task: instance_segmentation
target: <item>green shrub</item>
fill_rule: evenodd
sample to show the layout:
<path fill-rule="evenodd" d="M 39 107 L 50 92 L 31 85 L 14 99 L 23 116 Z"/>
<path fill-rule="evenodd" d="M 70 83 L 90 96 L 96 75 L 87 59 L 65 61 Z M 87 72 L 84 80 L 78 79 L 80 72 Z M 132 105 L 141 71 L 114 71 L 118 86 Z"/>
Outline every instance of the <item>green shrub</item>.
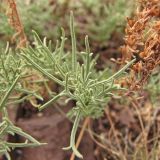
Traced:
<path fill-rule="evenodd" d="M 149 95 L 151 99 L 152 104 L 157 105 L 156 103 L 160 100 L 160 81 L 159 66 L 152 74 L 149 79 L 148 83 L 147 84 L 144 88 L 149 94 Z"/>
<path fill-rule="evenodd" d="M 0 125 L 0 155 L 5 155 L 8 160 L 10 160 L 10 156 L 8 152 L 15 148 L 24 147 L 29 147 L 38 146 L 42 144 L 29 135 L 21 130 L 20 128 L 15 126 L 10 120 L 7 112 L 7 108 L 9 105 L 18 103 L 25 99 L 25 96 L 21 99 L 19 95 L 20 94 L 21 95 L 25 90 L 28 94 L 29 92 L 20 84 L 21 79 L 24 75 L 23 68 L 24 66 L 21 60 L 15 55 L 15 57 L 9 50 L 7 46 L 6 50 L 2 50 L 0 56 L 0 111 L 2 114 Z M 21 143 L 16 143 L 8 142 L 7 139 L 8 134 L 13 135 L 17 134 L 24 137 L 26 139 L 25 142 Z"/>
<path fill-rule="evenodd" d="M 42 42 L 36 32 L 33 32 L 35 41 L 34 43 L 34 47 L 29 46 L 28 48 L 23 49 L 21 54 L 26 61 L 29 67 L 34 68 L 41 73 L 47 78 L 53 81 L 62 87 L 61 88 L 60 92 L 55 95 L 55 93 L 50 95 L 52 98 L 47 102 L 38 108 L 41 110 L 45 108 L 62 97 L 66 97 L 66 102 L 71 100 L 75 101 L 75 106 L 68 114 L 71 118 L 76 117 L 72 129 L 70 141 L 70 146 L 63 149 L 72 149 L 76 156 L 80 158 L 84 157 L 78 152 L 75 146 L 75 139 L 76 133 L 80 120 L 85 117 L 100 118 L 98 117 L 102 116 L 105 105 L 110 99 L 110 98 L 115 95 L 120 91 L 125 89 L 121 88 L 119 84 L 114 84 L 115 77 L 116 79 L 125 72 L 126 68 L 127 68 L 135 61 L 134 59 L 116 73 L 110 77 L 106 77 L 106 70 L 103 72 L 95 71 L 96 59 L 92 58 L 92 53 L 91 53 L 88 41 L 88 36 L 86 36 L 85 41 L 86 51 L 82 52 L 78 52 L 77 50 L 75 33 L 73 20 L 73 16 L 71 13 L 70 26 L 72 47 L 72 51 L 64 51 L 64 44 L 66 40 L 65 34 L 62 28 L 62 34 L 60 46 L 57 42 L 55 50 L 52 50 L 51 42 L 47 42 L 46 37 Z"/>

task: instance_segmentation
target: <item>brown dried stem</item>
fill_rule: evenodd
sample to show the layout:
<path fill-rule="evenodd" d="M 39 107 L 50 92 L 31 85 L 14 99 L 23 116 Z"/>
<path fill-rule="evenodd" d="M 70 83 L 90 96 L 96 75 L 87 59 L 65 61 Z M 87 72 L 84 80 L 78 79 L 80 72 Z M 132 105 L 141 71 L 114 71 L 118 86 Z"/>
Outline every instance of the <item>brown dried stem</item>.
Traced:
<path fill-rule="evenodd" d="M 19 37 L 19 41 L 17 42 L 18 44 L 17 43 L 17 48 L 22 48 L 26 46 L 27 44 L 27 40 L 26 36 L 24 32 L 24 29 L 19 16 L 17 9 L 16 2 L 13 0 L 7 0 L 7 1 L 9 8 L 7 15 L 9 18 L 9 22 L 12 27 L 13 27 L 16 32 L 13 36 L 12 39 L 13 40 L 14 40 L 18 37 Z"/>

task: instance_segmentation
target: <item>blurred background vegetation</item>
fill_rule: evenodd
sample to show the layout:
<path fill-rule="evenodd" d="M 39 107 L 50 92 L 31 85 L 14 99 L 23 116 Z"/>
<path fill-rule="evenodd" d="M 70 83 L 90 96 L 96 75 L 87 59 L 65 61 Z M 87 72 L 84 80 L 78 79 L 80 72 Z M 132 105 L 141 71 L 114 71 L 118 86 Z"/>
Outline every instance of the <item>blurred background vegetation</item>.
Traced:
<path fill-rule="evenodd" d="M 78 41 L 78 45 L 80 48 L 84 46 L 84 39 L 85 35 L 89 35 L 91 46 L 93 50 L 98 48 L 102 49 L 107 46 L 107 41 L 117 34 L 121 34 L 121 38 L 124 32 L 124 28 L 126 24 L 126 17 L 131 16 L 134 9 L 135 4 L 134 0 L 129 1 L 127 0 L 116 0 L 112 1 L 106 0 L 93 0 L 95 1 L 89 0 L 48 0 L 50 1 L 42 0 L 17 0 L 17 6 L 24 28 L 26 34 L 28 39 L 32 41 L 31 31 L 34 30 L 41 36 L 43 37 L 45 36 L 54 41 L 60 37 L 61 33 L 61 28 L 62 26 L 65 30 L 67 37 L 70 35 L 69 30 L 68 24 L 69 20 L 69 14 L 70 10 L 73 10 L 75 18 L 76 28 L 76 33 Z M 0 11 L 0 34 L 4 39 L 9 40 L 10 36 L 13 35 L 14 31 L 10 26 L 7 20 L 6 11 L 7 13 L 7 8 L 3 2 L 5 0 L 1 0 Z"/>

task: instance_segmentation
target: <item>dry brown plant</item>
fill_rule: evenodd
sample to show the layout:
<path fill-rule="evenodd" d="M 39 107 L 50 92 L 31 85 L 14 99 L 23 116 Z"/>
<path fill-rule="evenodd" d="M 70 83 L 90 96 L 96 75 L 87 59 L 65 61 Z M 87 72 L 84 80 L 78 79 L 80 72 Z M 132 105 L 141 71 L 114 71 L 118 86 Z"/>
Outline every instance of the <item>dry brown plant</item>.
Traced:
<path fill-rule="evenodd" d="M 137 10 L 134 17 L 132 18 L 127 18 L 127 26 L 125 30 L 126 35 L 125 38 L 125 45 L 121 48 L 122 52 L 122 62 L 124 62 L 128 60 L 131 60 L 134 56 L 137 59 L 135 63 L 132 68 L 130 79 L 131 87 L 132 89 L 139 88 L 144 85 L 154 68 L 156 68 L 160 63 L 160 1 L 158 0 L 139 0 L 140 5 Z M 136 78 L 140 76 L 140 79 Z"/>
<path fill-rule="evenodd" d="M 9 6 L 7 11 L 7 15 L 9 20 L 9 22 L 12 27 L 16 32 L 13 36 L 12 39 L 12 41 L 16 41 L 16 39 L 18 39 L 17 42 L 17 48 L 21 48 L 25 47 L 27 43 L 27 39 L 25 34 L 24 29 L 22 24 L 18 13 L 16 4 L 15 0 L 8 0 L 6 1 L 8 6 Z"/>

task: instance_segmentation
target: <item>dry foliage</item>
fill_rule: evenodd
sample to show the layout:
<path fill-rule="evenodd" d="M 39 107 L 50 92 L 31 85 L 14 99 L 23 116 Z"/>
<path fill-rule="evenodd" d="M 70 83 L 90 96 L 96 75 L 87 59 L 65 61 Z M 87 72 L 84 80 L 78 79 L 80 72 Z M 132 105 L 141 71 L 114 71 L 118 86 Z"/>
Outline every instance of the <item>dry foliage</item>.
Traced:
<path fill-rule="evenodd" d="M 138 88 L 144 84 L 155 67 L 160 64 L 160 52 L 159 54 L 160 48 L 160 1 L 158 0 L 140 0 L 140 5 L 134 17 L 132 18 L 127 18 L 127 24 L 128 22 L 125 32 L 126 32 L 125 41 L 125 46 L 122 47 L 122 61 L 124 62 L 127 60 L 131 60 L 133 56 L 135 56 L 137 60 L 132 69 L 130 80 L 132 84 L 131 87 L 133 89 Z M 137 78 L 140 75 L 141 78 L 138 81 Z"/>
<path fill-rule="evenodd" d="M 24 31 L 23 26 L 22 24 L 19 16 L 18 13 L 15 1 L 13 0 L 7 0 L 7 1 L 9 8 L 7 12 L 7 16 L 9 17 L 9 22 L 12 27 L 13 27 L 16 32 L 12 38 L 14 42 L 14 39 L 15 41 L 17 37 L 19 38 L 18 45 L 17 43 L 17 48 L 21 48 L 26 46 L 27 42 L 27 41 Z"/>

